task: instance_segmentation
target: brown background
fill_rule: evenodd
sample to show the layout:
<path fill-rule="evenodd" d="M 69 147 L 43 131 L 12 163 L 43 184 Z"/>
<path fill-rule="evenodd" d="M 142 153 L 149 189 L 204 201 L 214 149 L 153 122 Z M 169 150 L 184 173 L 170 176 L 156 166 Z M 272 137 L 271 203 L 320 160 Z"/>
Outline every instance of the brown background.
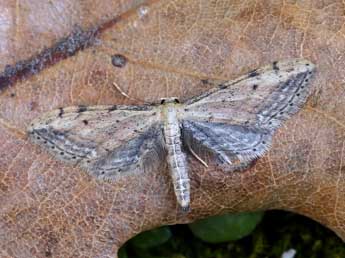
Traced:
<path fill-rule="evenodd" d="M 274 209 L 288 210 L 311 217 L 332 229 L 345 241 L 345 186 L 344 155 L 345 125 L 344 113 L 345 74 L 344 70 L 345 52 L 345 3 L 339 0 L 263 1 L 241 0 L 122 1 L 61 0 L 41 1 L 37 0 L 19 1 L 6 0 L 0 2 L 0 71 L 4 71 L 5 67 L 38 55 L 72 33 L 78 27 L 85 31 L 99 28 L 97 39 L 90 46 L 45 67 L 34 76 L 27 76 L 2 89 L 0 97 L 0 233 L 0 257 L 114 257 L 119 246 L 136 233 L 165 224 L 183 223 L 217 213 Z M 30 120 L 53 108 L 78 104 L 134 104 L 111 86 L 114 81 L 132 97 L 150 101 L 169 96 L 188 97 L 203 92 L 212 86 L 200 81 L 207 79 L 232 79 L 261 65 L 293 57 L 304 57 L 316 63 L 318 71 L 313 83 L 315 91 L 302 111 L 287 122 L 275 135 L 271 151 L 247 172 L 229 174 L 205 169 L 191 159 L 192 199 L 192 212 L 185 217 L 179 212 L 167 172 L 148 173 L 140 177 L 126 177 L 114 183 L 99 182 L 82 171 L 63 164 L 26 140 L 25 129 Z M 129 60 L 123 68 L 115 67 L 110 62 L 113 54 L 121 54 Z"/>

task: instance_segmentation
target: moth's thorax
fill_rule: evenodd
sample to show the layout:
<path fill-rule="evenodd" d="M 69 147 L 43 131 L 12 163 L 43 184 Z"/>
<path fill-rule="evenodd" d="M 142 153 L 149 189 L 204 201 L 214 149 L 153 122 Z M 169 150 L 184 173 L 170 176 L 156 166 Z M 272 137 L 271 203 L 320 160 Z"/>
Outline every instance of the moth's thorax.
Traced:
<path fill-rule="evenodd" d="M 165 103 L 161 105 L 161 117 L 165 124 L 169 122 L 170 123 L 172 123 L 174 121 L 178 121 L 180 116 L 183 112 L 183 105 L 175 102 L 165 102 Z"/>

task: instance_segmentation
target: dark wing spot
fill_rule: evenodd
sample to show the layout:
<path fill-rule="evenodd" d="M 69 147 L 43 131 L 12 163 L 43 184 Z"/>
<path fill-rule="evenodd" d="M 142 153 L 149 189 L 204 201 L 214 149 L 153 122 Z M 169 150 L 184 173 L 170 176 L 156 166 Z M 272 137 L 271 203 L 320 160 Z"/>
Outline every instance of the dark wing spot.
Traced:
<path fill-rule="evenodd" d="M 117 106 L 115 105 L 111 106 L 108 110 L 110 112 L 116 110 L 117 110 Z"/>
<path fill-rule="evenodd" d="M 250 72 L 249 71 L 248 77 L 255 77 L 259 75 L 259 72 L 258 74 L 257 69 L 254 70 Z"/>
<path fill-rule="evenodd" d="M 81 113 L 87 111 L 87 107 L 82 105 L 81 104 L 78 108 L 78 111 L 76 112 Z"/>
<path fill-rule="evenodd" d="M 63 108 L 59 108 L 59 112 L 58 117 L 62 118 L 60 117 L 62 117 L 64 113 L 64 109 Z"/>
<path fill-rule="evenodd" d="M 226 89 L 228 87 L 225 85 L 221 84 L 217 87 L 219 87 L 219 89 Z"/>
<path fill-rule="evenodd" d="M 11 93 L 10 96 L 11 98 L 12 96 L 12 98 L 16 96 L 16 94 L 15 93 Z"/>
<path fill-rule="evenodd" d="M 88 125 L 88 120 L 83 120 L 82 123 L 83 121 L 84 125 Z"/>
<path fill-rule="evenodd" d="M 280 70 L 277 64 L 279 62 L 275 61 L 274 61 L 272 65 L 273 65 L 273 70 L 278 71 Z"/>
<path fill-rule="evenodd" d="M 256 85 L 255 83 L 252 87 L 253 90 L 256 90 L 258 87 L 257 83 Z"/>
<path fill-rule="evenodd" d="M 124 55 L 118 54 L 116 54 L 111 56 L 111 62 L 113 66 L 121 68 L 123 67 L 127 64 L 128 60 Z"/>

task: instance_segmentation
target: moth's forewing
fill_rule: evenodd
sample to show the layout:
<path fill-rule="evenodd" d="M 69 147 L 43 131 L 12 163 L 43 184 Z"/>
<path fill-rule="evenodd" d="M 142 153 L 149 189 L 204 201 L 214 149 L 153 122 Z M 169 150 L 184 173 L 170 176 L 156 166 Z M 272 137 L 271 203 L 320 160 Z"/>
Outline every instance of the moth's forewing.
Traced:
<path fill-rule="evenodd" d="M 129 173 L 134 170 L 141 170 L 137 167 L 144 162 L 143 158 L 147 156 L 149 151 L 153 151 L 153 155 L 158 157 L 155 153 L 162 153 L 160 149 L 158 152 L 155 148 L 162 148 L 161 123 L 156 107 L 150 106 L 97 106 L 79 107 L 75 107 L 61 108 L 50 112 L 32 122 L 28 129 L 31 140 L 44 147 L 57 158 L 66 162 L 79 165 L 95 176 L 108 179 L 111 179 L 120 174 L 124 174 Z M 158 162 L 165 162 L 161 160 Z"/>
<path fill-rule="evenodd" d="M 258 114 L 271 107 L 278 112 L 283 108 L 283 112 L 292 115 L 291 110 L 297 111 L 293 106 L 300 107 L 305 101 L 309 93 L 310 86 L 308 82 L 314 70 L 314 65 L 308 61 L 300 59 L 292 60 L 280 62 L 275 62 L 274 64 L 257 69 L 237 79 L 223 83 L 217 87 L 201 95 L 190 99 L 185 102 L 185 110 L 184 119 L 189 119 L 203 121 L 224 122 L 234 124 L 254 123 L 258 122 Z M 279 114 L 276 119 L 280 119 Z M 290 105 L 292 102 L 295 106 Z"/>

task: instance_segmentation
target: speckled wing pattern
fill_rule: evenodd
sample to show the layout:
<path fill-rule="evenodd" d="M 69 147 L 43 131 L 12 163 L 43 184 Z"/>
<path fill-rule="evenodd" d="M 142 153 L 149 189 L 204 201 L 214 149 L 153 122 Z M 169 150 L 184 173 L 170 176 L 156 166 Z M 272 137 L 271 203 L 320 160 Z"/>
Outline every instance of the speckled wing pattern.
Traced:
<path fill-rule="evenodd" d="M 313 64 L 303 59 L 296 59 L 280 62 L 274 62 L 270 65 L 253 71 L 233 81 L 227 82 L 199 96 L 185 102 L 185 112 L 182 122 L 182 130 L 185 144 L 191 148 L 198 156 L 203 157 L 207 153 L 213 154 L 221 164 L 226 164 L 229 171 L 239 167 L 235 164 L 245 165 L 264 154 L 270 145 L 273 134 L 283 121 L 295 114 L 305 102 L 310 92 L 309 81 L 315 68 Z"/>
<path fill-rule="evenodd" d="M 161 125 L 155 106 L 75 106 L 54 110 L 33 121 L 28 130 L 30 137 L 34 142 L 44 146 L 51 153 L 60 160 L 73 164 L 77 164 L 98 178 L 105 179 L 115 179 L 118 175 L 141 171 L 144 168 L 150 168 L 159 166 L 164 158 L 164 154 Z"/>
<path fill-rule="evenodd" d="M 300 59 L 272 63 L 273 64 L 253 71 L 235 80 L 223 83 L 199 96 L 194 97 L 180 104 L 169 99 L 162 105 L 125 106 L 121 105 L 107 106 L 77 106 L 57 109 L 47 113 L 33 121 L 28 128 L 29 135 L 32 141 L 44 147 L 58 159 L 81 167 L 97 178 L 115 180 L 117 176 L 143 172 L 147 170 L 154 171 L 159 170 L 160 166 L 167 164 L 170 172 L 177 201 L 183 210 L 188 210 L 190 201 L 190 187 L 186 154 L 187 150 L 203 164 L 207 166 L 207 161 L 211 156 L 222 169 L 229 171 L 239 170 L 246 167 L 255 159 L 262 156 L 269 148 L 274 133 L 281 123 L 296 113 L 305 102 L 310 92 L 309 82 L 314 70 L 314 65 L 308 61 Z"/>

